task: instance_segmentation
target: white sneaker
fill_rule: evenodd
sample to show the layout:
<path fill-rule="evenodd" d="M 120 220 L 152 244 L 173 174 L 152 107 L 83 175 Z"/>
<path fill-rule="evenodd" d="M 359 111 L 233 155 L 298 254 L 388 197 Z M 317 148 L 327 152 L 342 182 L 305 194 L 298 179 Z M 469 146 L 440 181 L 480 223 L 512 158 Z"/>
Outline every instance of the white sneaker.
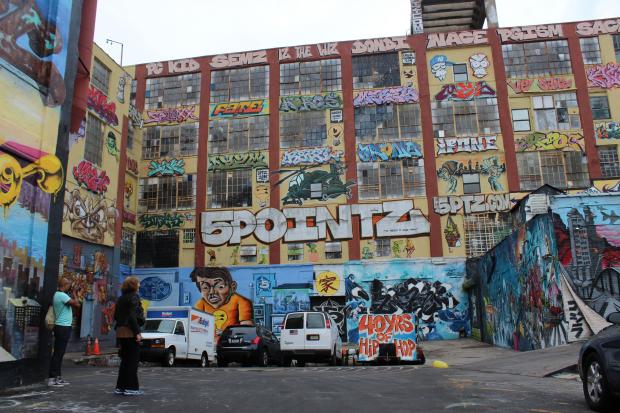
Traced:
<path fill-rule="evenodd" d="M 47 384 L 50 387 L 62 387 L 65 385 L 60 383 L 59 383 L 56 378 L 49 378 Z"/>
<path fill-rule="evenodd" d="M 71 384 L 60 377 L 57 377 L 56 379 L 56 383 L 65 386 L 63 385 L 67 385 Z"/>

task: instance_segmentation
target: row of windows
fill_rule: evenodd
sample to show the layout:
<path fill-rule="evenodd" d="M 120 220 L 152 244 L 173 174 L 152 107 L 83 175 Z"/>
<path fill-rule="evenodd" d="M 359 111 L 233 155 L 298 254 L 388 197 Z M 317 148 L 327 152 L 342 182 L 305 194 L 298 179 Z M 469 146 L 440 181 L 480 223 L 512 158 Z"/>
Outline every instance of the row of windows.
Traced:
<path fill-rule="evenodd" d="M 191 156 L 196 156 L 197 152 L 199 123 L 190 123 L 181 125 L 150 127 L 146 129 L 142 143 L 142 158 L 146 160 L 149 159 L 156 159 L 168 157 Z"/>
<path fill-rule="evenodd" d="M 196 205 L 196 182 L 195 175 L 189 175 L 180 176 L 171 176 L 148 178 L 140 179 L 139 185 L 138 212 L 142 213 L 156 211 L 194 209 Z"/>

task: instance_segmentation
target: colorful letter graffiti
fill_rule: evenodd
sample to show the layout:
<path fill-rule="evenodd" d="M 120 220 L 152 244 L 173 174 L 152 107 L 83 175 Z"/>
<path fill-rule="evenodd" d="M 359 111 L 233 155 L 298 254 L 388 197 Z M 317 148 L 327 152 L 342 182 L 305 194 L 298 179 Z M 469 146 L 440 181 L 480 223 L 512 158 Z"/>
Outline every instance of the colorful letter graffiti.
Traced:
<path fill-rule="evenodd" d="M 620 63 L 609 63 L 605 65 L 596 65 L 588 68 L 587 71 L 588 87 L 598 87 L 606 89 L 611 89 L 616 87 L 620 87 Z"/>
<path fill-rule="evenodd" d="M 72 191 L 66 190 L 65 195 L 63 221 L 69 221 L 71 224 L 71 229 L 75 235 L 90 242 L 103 243 L 106 232 L 113 236 L 115 229 L 115 224 L 118 214 L 113 202 L 108 206 L 106 199 L 100 196 L 93 197 L 89 195 L 83 197 L 78 188 Z"/>
<path fill-rule="evenodd" d="M 183 159 L 172 159 L 170 160 L 152 161 L 149 165 L 148 177 L 161 176 L 179 176 L 185 174 L 185 168 L 184 170 L 185 163 Z"/>
<path fill-rule="evenodd" d="M 508 82 L 508 84 L 515 93 L 519 94 L 531 92 L 550 91 L 563 90 L 572 88 L 573 84 L 571 79 L 554 77 L 556 78 L 541 78 L 536 80 L 532 79 L 521 79 Z M 530 90 L 535 83 L 538 85 L 538 90 Z"/>
<path fill-rule="evenodd" d="M 585 149 L 584 137 L 578 133 L 572 133 L 569 135 L 559 132 L 553 132 L 547 133 L 535 132 L 526 136 L 515 140 L 515 149 L 520 152 L 546 150 L 565 150 L 584 151 Z"/>
<path fill-rule="evenodd" d="M 140 215 L 139 220 L 140 224 L 146 229 L 153 227 L 160 229 L 166 228 L 172 229 L 177 228 L 182 226 L 185 221 L 186 217 L 183 215 L 177 213 L 173 214 L 169 213 L 158 215 Z"/>
<path fill-rule="evenodd" d="M 462 163 L 452 160 L 444 162 L 438 172 L 438 177 L 449 184 L 448 191 L 450 194 L 456 192 L 458 182 L 457 178 L 465 174 L 472 174 L 477 173 L 488 176 L 488 181 L 493 191 L 498 192 L 502 191 L 503 187 L 498 179 L 505 173 L 506 169 L 505 163 L 499 164 L 500 160 L 496 155 L 482 160 L 482 163 L 477 161 L 474 167 L 471 160 L 468 161 L 468 165 L 466 168 Z"/>
<path fill-rule="evenodd" d="M 606 122 L 595 125 L 595 133 L 596 139 L 600 140 L 613 139 L 620 139 L 620 122 Z"/>
<path fill-rule="evenodd" d="M 247 168 L 264 168 L 268 167 L 267 159 L 264 153 L 260 152 L 250 152 L 246 153 L 229 155 L 217 155 L 209 156 L 208 163 L 208 171 L 225 170 L 231 170 Z"/>
<path fill-rule="evenodd" d="M 311 95 L 307 96 L 289 96 L 281 97 L 279 110 L 283 112 L 288 112 L 307 111 L 318 110 L 339 109 L 343 107 L 343 104 L 341 95 L 335 92 L 329 92 L 324 94 Z"/>
<path fill-rule="evenodd" d="M 358 144 L 357 153 L 361 162 L 369 162 L 419 158 L 423 156 L 419 145 L 414 142 L 392 142 L 394 143 L 364 144 Z"/>
<path fill-rule="evenodd" d="M 454 214 L 458 213 L 462 210 L 464 214 L 491 212 L 509 211 L 512 206 L 510 194 L 481 194 L 477 195 L 469 195 L 442 197 L 434 197 L 434 210 L 438 215 Z"/>
<path fill-rule="evenodd" d="M 488 70 L 490 63 L 486 54 L 482 53 L 471 55 L 469 59 L 469 64 L 472 70 L 473 74 L 476 78 L 485 78 L 488 74 Z"/>
<path fill-rule="evenodd" d="M 73 167 L 73 175 L 79 185 L 96 194 L 104 194 L 107 190 L 110 183 L 110 179 L 104 170 L 100 170 L 92 163 L 86 160 L 82 160 L 78 165 Z"/>
<path fill-rule="evenodd" d="M 302 165 L 309 166 L 313 166 L 327 164 L 331 162 L 340 162 L 345 153 L 340 150 L 336 150 L 331 147 L 321 147 L 323 148 L 299 149 L 295 149 L 289 150 L 283 153 L 281 163 L 282 166 L 298 166 Z"/>
<path fill-rule="evenodd" d="M 353 102 L 355 107 L 371 105 L 399 104 L 410 103 L 415 103 L 419 102 L 419 94 L 417 90 L 409 86 L 401 86 L 397 87 L 374 90 L 366 90 L 358 93 L 355 97 Z"/>
<path fill-rule="evenodd" d="M 496 92 L 484 80 L 476 83 L 467 82 L 445 85 L 435 97 L 437 101 L 453 100 L 454 101 L 465 101 L 472 100 L 479 97 L 496 97 Z"/>
<path fill-rule="evenodd" d="M 146 124 L 178 124 L 192 120 L 198 120 L 198 118 L 195 114 L 195 106 L 186 106 L 188 107 L 169 108 L 154 110 L 147 110 L 147 117 L 143 123 Z"/>
<path fill-rule="evenodd" d="M 474 30 L 472 31 L 465 31 L 441 33 L 429 33 L 427 36 L 427 49 L 442 48 L 456 46 L 488 44 L 487 32 L 483 30 Z"/>
<path fill-rule="evenodd" d="M 474 152 L 484 152 L 490 150 L 497 150 L 497 136 L 481 136 L 483 137 L 461 138 L 437 138 L 437 155 L 465 152 L 471 153 Z"/>
<path fill-rule="evenodd" d="M 108 102 L 107 96 L 93 86 L 92 85 L 89 89 L 87 101 L 87 107 L 96 112 L 100 116 L 108 123 L 113 126 L 118 125 L 118 118 L 116 114 L 116 106 L 114 102 Z"/>
<path fill-rule="evenodd" d="M 436 55 L 430 60 L 430 64 L 431 72 L 435 78 L 443 82 L 446 78 L 447 74 L 447 67 L 454 64 L 448 60 L 447 56 L 443 55 Z"/>
<path fill-rule="evenodd" d="M 286 208 L 281 211 L 273 208 L 267 208 L 255 213 L 248 210 L 228 210 L 208 211 L 202 213 L 202 240 L 206 245 L 215 246 L 227 244 L 233 245 L 240 244 L 241 239 L 253 234 L 259 241 L 268 244 L 283 238 L 285 242 L 295 242 L 326 240 L 328 228 L 333 240 L 344 240 L 352 238 L 352 216 L 358 216 L 362 238 L 383 237 L 405 237 L 427 233 L 429 229 L 429 222 L 419 209 L 415 209 L 412 199 L 397 201 L 391 201 L 380 204 L 338 205 L 338 219 L 335 219 L 326 207 L 300 208 Z M 294 220 L 296 227 L 288 228 L 287 224 L 288 220 Z M 317 225 L 309 227 L 308 220 L 314 220 Z M 376 215 L 384 215 L 380 220 L 372 219 Z M 401 220 L 406 215 L 409 220 Z"/>
<path fill-rule="evenodd" d="M 393 343 L 396 350 L 395 356 L 403 360 L 416 360 L 416 336 L 415 319 L 412 314 L 381 314 L 377 315 L 369 314 L 365 314 L 361 316 L 358 327 L 359 331 L 359 361 L 368 361 L 376 358 L 379 353 L 379 348 L 382 344 Z"/>
<path fill-rule="evenodd" d="M 500 36 L 503 44 L 513 41 L 522 41 L 553 38 L 558 37 L 563 37 L 563 30 L 561 24 L 555 24 L 551 25 L 541 25 L 533 26 L 515 27 L 500 29 L 496 30 Z"/>
<path fill-rule="evenodd" d="M 256 100 L 248 100 L 240 102 L 230 103 L 211 104 L 210 108 L 211 110 L 210 114 L 211 118 L 225 118 L 237 116 L 253 116 L 269 114 L 269 99 L 258 99 Z"/>
<path fill-rule="evenodd" d="M 409 49 L 410 47 L 407 42 L 407 37 L 389 37 L 391 38 L 386 38 L 362 40 L 354 41 L 352 48 L 352 54 L 357 54 L 381 52 L 396 51 L 396 50 Z"/>

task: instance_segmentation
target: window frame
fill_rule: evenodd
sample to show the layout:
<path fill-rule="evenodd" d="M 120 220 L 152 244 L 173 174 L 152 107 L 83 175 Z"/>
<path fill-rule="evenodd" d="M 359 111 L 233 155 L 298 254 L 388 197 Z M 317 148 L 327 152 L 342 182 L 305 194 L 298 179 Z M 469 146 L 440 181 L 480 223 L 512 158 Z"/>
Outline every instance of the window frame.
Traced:
<path fill-rule="evenodd" d="M 513 131 L 516 132 L 522 132 L 531 131 L 531 124 L 530 113 L 529 109 L 525 108 L 521 109 L 513 109 L 511 110 L 513 126 Z M 520 119 L 522 118 L 516 119 L 515 117 L 515 113 L 518 112 L 525 112 L 527 115 L 526 119 Z M 517 124 L 520 124 L 524 122 L 527 122 L 527 129 L 521 128 L 523 127 L 517 127 Z"/>
<path fill-rule="evenodd" d="M 145 94 L 144 109 L 149 110 L 183 106 L 196 105 L 200 103 L 201 85 L 201 72 L 169 76 L 165 76 L 146 79 L 146 89 Z"/>
<path fill-rule="evenodd" d="M 305 249 L 305 244 L 301 243 L 287 243 L 287 260 L 290 261 L 304 261 Z M 295 255 L 290 252 L 297 252 Z"/>
<path fill-rule="evenodd" d="M 601 51 L 600 44 L 598 36 L 592 37 L 584 37 L 579 39 L 582 58 L 583 62 L 587 65 L 596 64 L 602 64 Z M 595 47 L 593 47 L 595 42 Z"/>
<path fill-rule="evenodd" d="M 207 177 L 207 207 L 211 209 L 228 208 L 252 208 L 254 196 L 253 191 L 253 168 L 242 168 L 244 169 L 226 170 L 218 170 L 210 172 Z M 214 195 L 214 191 L 221 189 L 216 185 L 220 185 L 224 191 Z M 239 184 L 244 179 L 246 184 L 241 183 L 242 191 L 238 190 Z M 225 181 L 222 186 L 222 181 L 225 176 Z M 236 200 L 233 195 L 239 196 Z"/>
<path fill-rule="evenodd" d="M 103 121 L 93 114 L 88 112 L 86 121 L 85 138 L 84 159 L 98 166 L 102 166 L 103 156 L 105 123 Z"/>
<path fill-rule="evenodd" d="M 91 85 L 99 90 L 104 93 L 107 97 L 109 93 L 109 87 L 111 74 L 111 70 L 100 60 L 95 56 L 93 59 L 93 70 L 90 82 Z"/>
<path fill-rule="evenodd" d="M 620 145 L 601 145 L 597 147 L 601 170 L 601 175 L 603 179 L 615 178 L 620 177 L 620 155 L 618 154 L 618 150 Z M 603 152 L 610 152 L 606 153 Z"/>
<path fill-rule="evenodd" d="M 457 83 L 463 82 L 467 82 L 469 81 L 467 64 L 463 63 L 464 64 L 454 64 L 452 65 L 454 82 Z M 457 67 L 460 70 L 457 74 Z"/>
<path fill-rule="evenodd" d="M 383 88 L 397 86 L 401 86 L 400 73 L 400 59 L 398 51 L 397 52 L 381 53 L 356 56 L 352 56 L 352 66 L 353 88 L 355 90 Z M 386 71 L 380 70 L 386 68 Z"/>
<path fill-rule="evenodd" d="M 611 112 L 609 104 L 609 99 L 607 95 L 589 95 L 590 108 L 591 108 L 593 120 L 611 120 Z M 604 99 L 605 104 L 600 105 L 600 108 L 596 108 L 595 101 L 603 102 Z M 604 111 L 604 117 L 600 117 L 598 113 Z"/>
<path fill-rule="evenodd" d="M 518 172 L 521 191 L 528 191 L 535 190 L 546 184 L 553 186 L 559 189 L 570 189 L 587 188 L 590 184 L 590 178 L 585 154 L 579 151 L 553 151 L 521 152 L 517 152 L 517 158 Z M 573 166 L 580 164 L 581 170 L 573 170 Z M 572 185 L 568 184 L 573 181 Z"/>
<path fill-rule="evenodd" d="M 358 192 L 360 200 L 400 199 L 399 198 L 419 196 L 422 197 L 426 196 L 426 179 L 423 158 L 408 158 L 408 159 L 385 161 L 386 162 L 357 162 L 358 180 Z M 393 170 L 397 165 L 400 169 L 399 173 L 387 175 L 389 169 Z M 393 192 L 395 188 L 402 189 L 400 193 Z"/>
<path fill-rule="evenodd" d="M 570 58 L 570 52 L 567 40 L 561 39 L 557 40 L 549 40 L 534 42 L 510 43 L 502 45 L 502 50 L 503 60 L 507 78 L 547 77 L 561 75 L 568 75 L 572 73 L 572 64 Z M 558 46 L 564 51 L 551 53 L 550 48 Z M 530 69 L 530 66 L 538 66 L 538 70 Z M 549 58 L 553 56 L 558 57 L 554 61 Z M 542 66 L 545 59 L 547 64 Z M 544 49 L 544 53 L 539 52 Z"/>
<path fill-rule="evenodd" d="M 334 91 L 337 92 L 342 90 L 342 79 L 341 58 L 333 58 L 331 59 L 326 59 L 303 62 L 280 63 L 280 96 L 305 95 L 311 95 Z M 318 71 L 315 69 L 318 65 Z M 315 76 L 318 75 L 318 80 Z M 335 69 L 331 70 L 333 66 Z"/>

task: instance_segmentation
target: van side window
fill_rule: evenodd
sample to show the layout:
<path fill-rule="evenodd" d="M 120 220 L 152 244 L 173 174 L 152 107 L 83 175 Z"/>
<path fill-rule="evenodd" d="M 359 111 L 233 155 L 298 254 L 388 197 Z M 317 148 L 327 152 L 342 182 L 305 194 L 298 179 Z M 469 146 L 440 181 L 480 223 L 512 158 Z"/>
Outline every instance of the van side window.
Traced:
<path fill-rule="evenodd" d="M 286 320 L 285 327 L 283 328 L 288 329 L 302 329 L 303 327 L 304 314 L 303 313 L 300 313 L 296 314 L 289 314 Z"/>
<path fill-rule="evenodd" d="M 307 328 L 325 328 L 325 320 L 323 314 L 317 313 L 308 313 L 307 320 Z"/>
<path fill-rule="evenodd" d="M 176 326 L 174 335 L 175 334 L 178 335 L 185 335 L 184 328 L 184 327 L 183 323 L 179 321 Z"/>

